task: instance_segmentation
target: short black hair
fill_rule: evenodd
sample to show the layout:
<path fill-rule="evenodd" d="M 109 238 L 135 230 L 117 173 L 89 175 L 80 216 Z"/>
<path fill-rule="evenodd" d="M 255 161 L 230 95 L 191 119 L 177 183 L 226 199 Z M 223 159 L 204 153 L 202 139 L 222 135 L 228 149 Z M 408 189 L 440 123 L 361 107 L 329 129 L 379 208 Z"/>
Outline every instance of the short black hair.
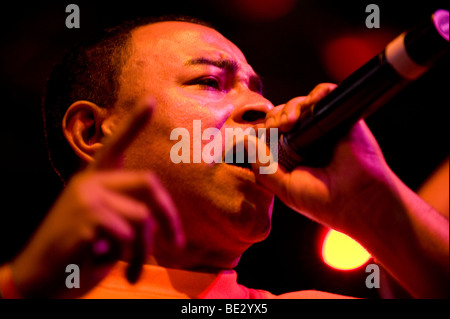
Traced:
<path fill-rule="evenodd" d="M 146 17 L 124 22 L 115 27 L 109 28 L 79 44 L 69 51 L 53 69 L 48 79 L 41 109 L 43 118 L 45 138 L 50 161 L 55 171 L 64 183 L 80 168 L 81 161 L 71 148 L 63 135 L 62 126 L 62 121 L 69 106 L 79 100 L 86 100 L 106 108 L 112 107 L 117 101 L 120 86 L 119 79 L 124 65 L 131 54 L 131 32 L 139 27 L 159 22 L 172 21 L 188 22 L 202 25 L 213 28 L 211 24 L 200 19 L 188 16 L 178 15 L 166 15 L 157 17 Z"/>

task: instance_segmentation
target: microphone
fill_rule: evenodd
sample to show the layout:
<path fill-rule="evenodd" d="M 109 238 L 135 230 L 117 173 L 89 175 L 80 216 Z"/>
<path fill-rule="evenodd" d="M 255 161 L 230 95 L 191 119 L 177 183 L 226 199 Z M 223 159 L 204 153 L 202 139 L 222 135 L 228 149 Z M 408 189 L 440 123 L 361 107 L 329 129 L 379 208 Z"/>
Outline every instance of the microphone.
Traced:
<path fill-rule="evenodd" d="M 401 34 L 387 45 L 384 50 L 345 79 L 331 92 L 314 106 L 302 112 L 298 122 L 290 132 L 280 136 L 278 143 L 278 162 L 290 171 L 300 164 L 317 166 L 324 165 L 331 157 L 329 153 L 337 142 L 358 120 L 366 117 L 374 112 L 429 69 L 448 52 L 449 44 L 449 11 L 440 9 L 432 14 L 431 18 L 412 29 Z"/>

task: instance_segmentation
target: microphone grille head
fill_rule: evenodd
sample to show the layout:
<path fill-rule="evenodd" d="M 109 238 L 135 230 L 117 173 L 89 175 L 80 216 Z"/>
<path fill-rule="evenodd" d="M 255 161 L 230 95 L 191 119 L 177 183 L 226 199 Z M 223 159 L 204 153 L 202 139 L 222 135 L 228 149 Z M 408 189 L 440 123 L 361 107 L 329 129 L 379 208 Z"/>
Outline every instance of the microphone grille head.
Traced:
<path fill-rule="evenodd" d="M 441 9 L 434 12 L 434 13 L 432 18 L 435 26 L 440 35 L 448 42 L 449 40 L 449 11 Z"/>

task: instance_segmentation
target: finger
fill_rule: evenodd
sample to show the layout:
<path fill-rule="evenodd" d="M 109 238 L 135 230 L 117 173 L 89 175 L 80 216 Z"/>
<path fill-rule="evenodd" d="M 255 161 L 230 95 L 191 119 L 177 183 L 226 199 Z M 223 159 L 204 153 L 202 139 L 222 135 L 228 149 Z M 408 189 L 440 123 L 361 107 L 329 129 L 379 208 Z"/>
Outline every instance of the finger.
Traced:
<path fill-rule="evenodd" d="M 151 98 L 147 98 L 139 103 L 123 126 L 113 135 L 105 141 L 104 145 L 96 155 L 94 162 L 90 166 L 91 169 L 96 170 L 105 170 L 119 167 L 121 162 L 121 158 L 124 151 L 143 128 L 149 120 L 155 105 L 155 101 Z"/>
<path fill-rule="evenodd" d="M 170 196 L 158 179 L 153 173 L 140 171 L 136 172 L 126 172 L 121 171 L 106 175 L 104 185 L 110 189 L 117 191 L 132 197 L 146 204 L 150 209 L 158 224 L 173 244 L 180 248 L 184 247 L 184 233 L 182 229 L 180 218 L 175 205 Z"/>
<path fill-rule="evenodd" d="M 150 208 L 146 204 L 139 200 L 132 197 L 127 194 L 123 194 L 120 192 L 107 190 L 103 196 L 103 205 L 112 212 L 116 215 L 127 221 L 132 224 L 144 222 L 149 216 L 150 212 Z"/>
<path fill-rule="evenodd" d="M 156 220 L 160 229 L 162 229 L 164 234 L 168 237 L 175 246 L 180 249 L 184 247 L 185 241 L 184 233 L 179 215 L 175 205 L 172 200 L 169 194 L 154 174 L 148 174 L 147 177 L 149 185 L 147 200 L 151 206 L 157 208 L 152 210 L 153 216 Z"/>
<path fill-rule="evenodd" d="M 291 130 L 294 126 L 298 120 L 300 116 L 302 108 L 305 104 L 307 97 L 303 97 L 298 97 L 294 98 L 287 102 L 285 106 L 279 116 L 279 130 L 282 132 L 287 132 Z"/>
<path fill-rule="evenodd" d="M 143 265 L 149 253 L 149 247 L 152 245 L 154 232 L 153 221 L 152 223 L 151 218 L 147 218 L 143 223 L 139 223 L 134 226 L 135 233 L 135 237 L 131 245 L 131 257 L 129 260 L 129 264 L 126 270 L 126 277 L 128 281 L 132 284 L 136 283 L 138 280 L 142 271 Z"/>
<path fill-rule="evenodd" d="M 132 235 L 123 242 L 123 253 L 122 257 L 129 262 L 126 272 L 126 278 L 131 283 L 135 283 L 139 278 L 148 253 L 149 254 L 152 247 L 154 232 L 154 220 L 150 208 L 146 205 L 128 196 L 123 195 L 119 193 L 115 193 L 110 195 L 108 202 L 110 209 L 116 213 L 115 215 L 120 217 L 132 231 Z"/>
<path fill-rule="evenodd" d="M 283 132 L 287 132 L 292 129 L 298 120 L 303 109 L 316 103 L 332 91 L 337 85 L 330 83 L 320 83 L 306 96 L 297 97 L 292 99 L 285 104 L 276 107 L 269 112 L 266 117 L 265 126 L 266 128 L 277 127 Z"/>
<path fill-rule="evenodd" d="M 94 259 L 106 262 L 120 258 L 129 262 L 126 272 L 126 278 L 130 283 L 134 283 L 139 279 L 142 269 L 144 263 L 152 245 L 152 240 L 154 233 L 152 226 L 154 222 L 151 216 L 150 210 L 146 205 L 127 196 L 109 191 L 102 195 L 102 207 L 98 210 L 101 212 L 98 217 L 100 219 L 99 224 L 102 226 L 98 241 L 94 244 L 93 251 L 96 255 Z"/>
<path fill-rule="evenodd" d="M 256 162 L 251 164 L 255 177 L 258 182 L 280 198 L 286 205 L 289 201 L 289 191 L 287 186 L 289 185 L 289 173 L 279 164 L 275 172 L 271 174 L 267 174 L 261 173 L 260 167 L 265 167 L 265 164 L 260 162 L 258 156 Z"/>
<path fill-rule="evenodd" d="M 97 239 L 93 246 L 93 252 L 97 260 L 109 261 L 112 259 L 122 258 L 127 259 L 132 255 L 131 245 L 136 240 L 136 225 L 138 225 L 147 219 L 149 215 L 148 208 L 144 205 L 136 201 L 119 194 L 114 194 L 108 191 L 104 191 L 103 193 L 98 195 L 101 199 L 100 203 L 96 208 L 96 222 L 99 226 Z"/>
<path fill-rule="evenodd" d="M 147 221 L 139 224 L 135 227 L 136 231 L 136 237 L 132 244 L 131 249 L 132 253 L 126 273 L 127 280 L 131 283 L 135 283 L 139 277 L 148 252 L 148 247 L 152 245 L 155 234 L 155 227 L 162 231 L 162 234 L 167 238 L 169 243 L 174 244 L 176 248 L 180 249 L 184 247 L 185 241 L 180 219 L 176 209 L 170 197 L 154 174 L 146 174 L 146 181 L 143 185 L 143 198 L 151 209 L 151 215 L 152 219 L 147 219 Z M 141 193 L 139 190 L 137 193 Z"/>
<path fill-rule="evenodd" d="M 304 102 L 310 104 L 315 104 L 327 95 L 337 87 L 337 85 L 332 83 L 321 83 L 317 85 L 313 88 L 313 89 L 308 95 L 308 99 Z"/>
<path fill-rule="evenodd" d="M 278 127 L 277 124 L 277 115 L 282 112 L 283 108 L 284 108 L 285 104 L 283 104 L 275 107 L 266 114 L 265 123 L 264 127 L 265 126 L 267 128 L 273 128 Z"/>
<path fill-rule="evenodd" d="M 265 128 L 278 127 L 281 132 L 288 132 L 293 129 L 300 117 L 300 115 L 306 108 L 311 107 L 332 91 L 337 85 L 330 83 L 320 83 L 306 96 L 297 97 L 292 99 L 283 105 L 276 107 L 267 114 L 265 124 Z"/>

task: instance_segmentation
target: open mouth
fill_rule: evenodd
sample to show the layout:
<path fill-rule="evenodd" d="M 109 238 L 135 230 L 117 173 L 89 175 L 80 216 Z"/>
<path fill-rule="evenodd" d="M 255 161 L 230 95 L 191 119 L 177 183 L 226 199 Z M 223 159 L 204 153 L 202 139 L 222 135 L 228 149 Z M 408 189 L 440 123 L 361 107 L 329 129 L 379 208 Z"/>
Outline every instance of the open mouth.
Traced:
<path fill-rule="evenodd" d="M 252 167 L 249 161 L 249 157 L 248 152 L 246 148 L 243 144 L 238 147 L 238 143 L 234 143 L 232 147 L 231 147 L 225 152 L 223 160 L 226 164 L 242 168 L 247 170 L 252 171 Z"/>
<path fill-rule="evenodd" d="M 242 162 L 244 163 L 234 163 L 236 162 L 230 163 L 226 163 L 230 165 L 231 165 L 252 171 L 252 169 L 251 164 L 246 161 Z"/>
<path fill-rule="evenodd" d="M 271 174 L 275 173 L 278 167 L 278 157 L 277 159 L 278 152 L 271 153 L 271 150 L 273 146 L 273 142 L 272 138 L 270 139 L 269 154 L 267 154 L 268 146 L 266 143 L 262 144 L 263 140 L 251 135 L 247 136 L 242 135 L 237 137 L 233 144 L 227 143 L 224 154 L 221 161 L 249 172 L 254 173 L 251 163 L 256 163 L 258 160 L 259 174 Z M 276 139 L 275 144 L 278 148 L 278 139 Z M 266 152 L 260 150 L 264 147 Z"/>

